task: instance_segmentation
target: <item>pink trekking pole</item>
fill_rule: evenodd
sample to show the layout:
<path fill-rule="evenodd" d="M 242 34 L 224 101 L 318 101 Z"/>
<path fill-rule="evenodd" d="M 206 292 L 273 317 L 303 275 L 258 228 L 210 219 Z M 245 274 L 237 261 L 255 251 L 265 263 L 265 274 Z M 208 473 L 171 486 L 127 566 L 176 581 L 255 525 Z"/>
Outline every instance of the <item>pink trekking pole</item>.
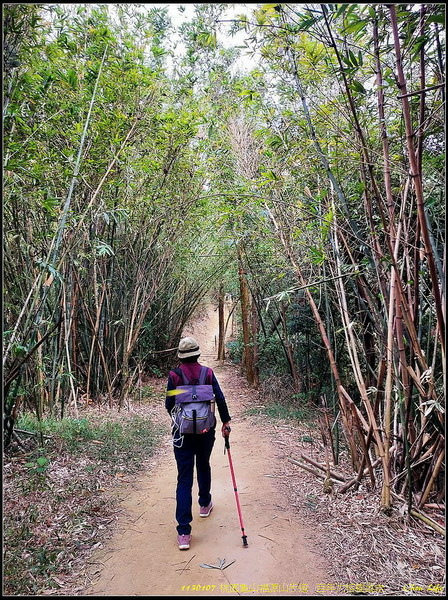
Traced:
<path fill-rule="evenodd" d="M 246 547 L 248 546 L 247 540 L 247 536 L 245 534 L 244 526 L 243 522 L 241 509 L 236 482 L 233 466 L 230 449 L 229 437 L 228 434 L 225 438 L 225 443 L 224 454 L 227 448 L 230 469 L 234 490 L 241 530 L 242 532 L 243 546 Z"/>

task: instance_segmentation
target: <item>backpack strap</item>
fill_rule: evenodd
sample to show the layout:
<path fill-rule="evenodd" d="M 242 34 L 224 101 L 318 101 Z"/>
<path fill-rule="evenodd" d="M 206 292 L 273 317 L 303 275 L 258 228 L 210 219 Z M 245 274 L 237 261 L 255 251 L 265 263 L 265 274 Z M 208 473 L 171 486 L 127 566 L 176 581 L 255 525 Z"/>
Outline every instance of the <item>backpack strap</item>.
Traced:
<path fill-rule="evenodd" d="M 189 385 L 189 381 L 187 379 L 185 374 L 181 368 L 179 367 L 176 368 L 172 371 L 182 380 L 182 384 L 185 385 Z"/>
<path fill-rule="evenodd" d="M 208 367 L 202 366 L 201 367 L 199 378 L 199 385 L 204 385 L 209 371 Z"/>
<path fill-rule="evenodd" d="M 179 370 L 183 381 L 183 385 L 189 385 L 189 380 L 184 372 L 180 367 Z"/>

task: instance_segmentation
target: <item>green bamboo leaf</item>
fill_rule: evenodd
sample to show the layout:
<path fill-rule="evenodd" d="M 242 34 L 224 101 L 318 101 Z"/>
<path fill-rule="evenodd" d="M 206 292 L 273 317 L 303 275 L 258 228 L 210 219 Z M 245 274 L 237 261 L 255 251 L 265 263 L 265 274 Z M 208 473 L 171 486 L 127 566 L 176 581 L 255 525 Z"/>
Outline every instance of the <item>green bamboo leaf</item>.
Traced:
<path fill-rule="evenodd" d="M 42 200 L 42 206 L 45 210 L 49 214 L 52 216 L 56 216 L 57 215 L 60 204 L 60 203 L 59 199 L 49 196 Z"/>
<path fill-rule="evenodd" d="M 338 17 L 342 15 L 346 10 L 349 6 L 349 4 L 345 3 L 341 5 L 337 11 L 335 17 Z"/>
<path fill-rule="evenodd" d="M 436 23 L 445 24 L 445 15 L 432 15 L 428 17 L 427 22 L 428 23 Z"/>
<path fill-rule="evenodd" d="M 311 246 L 309 249 L 309 255 L 311 262 L 315 265 L 320 265 L 324 263 L 326 258 L 326 256 L 322 248 L 316 247 Z"/>
<path fill-rule="evenodd" d="M 105 242 L 100 240 L 95 245 L 95 251 L 98 256 L 114 256 L 115 254 L 111 246 Z"/>
<path fill-rule="evenodd" d="M 360 31 L 365 28 L 367 24 L 367 20 L 356 20 L 356 21 L 352 23 L 343 30 L 344 33 L 349 34 L 349 33 L 354 34 L 358 33 Z"/>
<path fill-rule="evenodd" d="M 364 87 L 359 81 L 355 80 L 354 79 L 351 83 L 351 87 L 356 91 L 362 94 L 366 94 L 367 93 L 365 88 Z"/>
<path fill-rule="evenodd" d="M 343 55 L 341 55 L 341 58 L 345 64 L 346 64 L 351 68 L 353 67 L 352 63 L 349 57 L 347 57 Z"/>
<path fill-rule="evenodd" d="M 314 16 L 308 16 L 303 18 L 302 18 L 299 23 L 299 30 L 304 31 L 305 31 L 311 28 L 311 26 L 315 24 L 317 20 Z"/>
<path fill-rule="evenodd" d="M 216 34 L 213 32 L 206 31 L 202 31 L 197 34 L 197 41 L 200 46 L 204 48 L 217 48 L 217 41 Z"/>
<path fill-rule="evenodd" d="M 12 352 L 15 356 L 20 357 L 24 357 L 28 353 L 29 349 L 28 347 L 20 344 L 14 344 L 12 348 Z"/>
<path fill-rule="evenodd" d="M 275 173 L 271 170 L 268 171 L 260 173 L 267 179 L 273 181 L 275 181 L 279 179 Z"/>
<path fill-rule="evenodd" d="M 278 148 L 283 146 L 283 142 L 279 135 L 273 135 L 266 140 L 266 143 L 269 147 Z"/>
<path fill-rule="evenodd" d="M 414 58 L 418 55 L 425 44 L 428 40 L 427 36 L 420 36 L 420 37 L 416 39 L 414 44 L 412 48 L 412 57 Z"/>
<path fill-rule="evenodd" d="M 349 54 L 350 60 L 354 67 L 356 67 L 358 66 L 358 62 L 356 57 L 352 51 L 350 50 L 349 49 Z"/>

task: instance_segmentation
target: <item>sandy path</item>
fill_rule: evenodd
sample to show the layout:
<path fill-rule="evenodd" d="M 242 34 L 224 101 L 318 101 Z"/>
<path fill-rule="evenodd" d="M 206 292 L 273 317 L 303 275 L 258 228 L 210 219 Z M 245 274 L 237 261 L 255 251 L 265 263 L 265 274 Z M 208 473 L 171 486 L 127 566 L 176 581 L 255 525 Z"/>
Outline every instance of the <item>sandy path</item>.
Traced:
<path fill-rule="evenodd" d="M 232 419 L 231 450 L 248 544 L 247 548 L 243 547 L 240 527 L 227 456 L 223 454 L 224 444 L 219 430 L 212 455 L 212 492 L 214 508 L 209 518 L 199 519 L 196 482 L 193 489 L 194 517 L 192 524 L 192 543 L 189 551 L 178 551 L 174 516 L 176 469 L 170 439 L 166 438 L 164 449 L 157 459 L 158 467 L 138 480 L 138 485 L 127 491 L 128 495 L 124 500 L 125 518 L 116 535 L 93 559 L 103 566 L 98 578 L 85 595 L 103 596 L 264 595 L 317 595 L 327 579 L 325 567 L 313 540 L 313 532 L 306 528 L 289 506 L 287 494 L 283 492 L 274 478 L 278 461 L 270 441 L 264 436 L 260 436 L 242 412 L 250 403 L 251 391 L 235 367 L 216 363 L 215 338 L 217 331 L 217 312 L 212 310 L 201 322 L 185 332 L 198 338 L 202 352 L 200 361 L 214 369 L 226 397 Z M 224 570 L 202 568 L 201 563 L 217 564 L 219 558 L 235 562 Z"/>

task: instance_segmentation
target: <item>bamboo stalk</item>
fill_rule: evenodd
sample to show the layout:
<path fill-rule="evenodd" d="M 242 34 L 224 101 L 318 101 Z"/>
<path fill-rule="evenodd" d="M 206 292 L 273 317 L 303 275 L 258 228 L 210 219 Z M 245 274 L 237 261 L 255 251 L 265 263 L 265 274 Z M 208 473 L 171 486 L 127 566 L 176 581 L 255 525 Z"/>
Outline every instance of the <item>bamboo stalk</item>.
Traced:
<path fill-rule="evenodd" d="M 266 210 L 273 224 L 275 230 L 290 262 L 301 285 L 305 287 L 305 292 L 329 359 L 331 369 L 334 379 L 338 396 L 344 432 L 349 445 L 352 462 L 355 468 L 359 462 L 358 451 L 355 444 L 348 421 L 349 414 L 348 413 L 347 398 L 351 400 L 350 396 L 345 391 L 342 384 L 334 353 L 324 324 L 315 301 L 306 283 L 300 267 L 293 254 L 289 243 L 285 236 L 282 228 L 280 228 L 269 206 L 265 203 Z"/>
<path fill-rule="evenodd" d="M 25 430 L 14 428 L 14 432 L 19 433 L 23 435 L 27 435 L 34 436 L 40 435 L 40 432 L 33 432 Z M 41 436 L 45 439 L 53 439 L 53 436 L 45 435 Z"/>
<path fill-rule="evenodd" d="M 218 306 L 219 326 L 218 345 L 217 356 L 217 360 L 223 361 L 225 358 L 225 345 L 224 322 L 224 286 L 221 281 L 219 288 L 218 295 Z"/>
<path fill-rule="evenodd" d="M 319 469 L 331 475 L 331 477 L 340 481 L 345 482 L 346 480 L 344 476 L 335 472 L 320 464 L 318 462 L 302 453 L 301 452 L 300 457 L 307 462 L 308 462 Z"/>
<path fill-rule="evenodd" d="M 389 4 L 390 18 L 392 28 L 396 58 L 396 64 L 398 80 L 398 86 L 402 93 L 402 104 L 411 174 L 413 180 L 415 193 L 417 201 L 417 210 L 424 246 L 424 253 L 427 260 L 438 323 L 439 325 L 439 338 L 441 347 L 443 352 L 445 351 L 445 322 L 442 307 L 440 291 L 435 263 L 430 241 L 426 219 L 424 210 L 425 206 L 421 174 L 418 167 L 418 161 L 414 145 L 414 134 L 409 101 L 406 96 L 407 92 L 406 80 L 403 69 L 400 43 L 395 4 Z"/>
<path fill-rule="evenodd" d="M 119 149 L 108 166 L 105 173 L 91 197 L 87 206 L 85 210 L 82 214 L 79 220 L 78 220 L 74 229 L 74 236 L 76 239 L 76 235 L 84 221 L 90 208 L 92 207 L 96 198 L 101 190 L 103 185 L 107 178 L 111 170 L 117 161 L 119 156 L 126 145 L 134 130 L 138 122 L 139 118 L 136 118 L 126 136 Z M 58 268 L 68 250 L 68 247 L 61 257 L 60 263 L 58 264 Z"/>
<path fill-rule="evenodd" d="M 424 94 L 428 91 L 445 87 L 445 82 L 443 83 L 432 86 L 427 87 L 416 91 L 407 93 L 402 95 L 397 95 L 397 99 L 407 98 L 416 95 Z"/>
<path fill-rule="evenodd" d="M 440 470 L 445 455 L 445 451 L 443 448 L 438 458 L 435 465 L 428 483 L 423 493 L 419 502 L 419 507 L 424 505 L 431 491 L 434 482 Z"/>
<path fill-rule="evenodd" d="M 359 483 L 363 476 L 368 474 L 369 473 L 369 469 L 365 469 L 361 468 L 360 471 L 357 476 L 348 482 L 338 490 L 340 493 L 344 493 L 354 485 L 357 483 Z M 376 459 L 376 461 L 372 464 L 372 468 L 374 468 L 381 462 L 381 458 L 380 457 Z"/>
<path fill-rule="evenodd" d="M 70 310 L 67 306 L 66 293 L 66 289 L 64 286 L 63 295 L 63 303 L 64 325 L 64 346 L 66 355 L 67 365 L 69 384 L 70 384 L 71 396 L 73 397 L 74 413 L 76 418 L 78 418 L 77 393 L 78 389 L 75 389 L 72 373 L 71 359 L 69 347 L 70 333 L 71 327 L 72 315 Z"/>
<path fill-rule="evenodd" d="M 244 351 L 243 349 L 242 367 L 247 379 L 250 384 L 255 384 L 255 369 L 253 351 L 251 344 L 252 340 L 252 336 L 250 318 L 251 305 L 250 300 L 250 294 L 247 279 L 247 275 L 244 267 L 243 260 L 242 243 L 240 242 L 237 248 L 238 270 L 240 290 L 243 340 Z"/>
<path fill-rule="evenodd" d="M 353 329 L 353 323 L 350 322 L 346 295 L 343 280 L 339 278 L 339 293 L 338 291 L 340 309 L 342 320 L 344 324 L 344 331 L 346 338 L 348 351 L 358 388 L 367 411 L 370 423 L 373 427 L 376 441 L 379 453 L 383 455 L 383 444 L 378 433 L 378 429 L 376 422 L 367 393 L 363 376 L 359 361 Z M 337 236 L 337 225 L 336 218 L 334 215 L 333 229 L 333 241 L 335 252 L 338 274 L 341 275 L 341 265 L 338 241 Z M 333 211 L 336 216 L 335 206 L 333 202 Z"/>
<path fill-rule="evenodd" d="M 384 447 L 386 463 L 390 466 L 391 425 L 391 416 L 392 404 L 394 347 L 393 340 L 395 320 L 397 310 L 396 287 L 396 271 L 392 266 L 390 277 L 390 287 L 389 306 L 387 327 L 386 360 L 385 401 L 383 420 L 384 426 Z M 383 498 L 385 502 L 390 503 L 390 479 L 384 480 L 383 489 Z M 400 224 L 399 229 L 395 237 L 394 252 L 394 257 L 396 260 L 399 247 L 400 233 Z"/>
<path fill-rule="evenodd" d="M 106 46 L 96 80 L 83 130 L 71 182 L 66 198 L 62 212 L 60 221 L 58 226 L 58 230 L 51 260 L 52 264 L 56 264 L 58 258 L 58 254 L 71 202 L 72 195 L 78 180 L 79 173 L 84 146 L 87 135 L 87 131 L 90 123 L 91 115 L 97 92 L 99 82 L 106 57 L 108 48 Z"/>
<path fill-rule="evenodd" d="M 5 383 L 5 387 L 11 385 L 9 384 L 13 381 L 20 371 L 21 367 L 29 360 L 34 353 L 47 338 L 57 329 L 58 329 L 62 322 L 62 314 L 59 319 L 50 330 L 47 331 L 42 337 L 31 349 L 14 369 L 11 373 L 9 373 Z"/>
<path fill-rule="evenodd" d="M 369 451 L 369 445 L 372 438 L 373 432 L 373 426 L 371 425 L 368 432 L 367 439 L 366 441 L 363 435 L 360 436 L 363 452 L 363 466 L 367 463 L 367 469 L 369 473 L 371 482 L 372 488 L 374 488 L 376 482 L 374 473 L 370 458 Z M 353 402 L 351 406 L 354 416 L 355 420 L 359 420 L 358 419 L 357 411 L 354 410 L 356 407 Z M 359 480 L 361 479 L 360 475 L 361 471 L 358 474 Z"/>
<path fill-rule="evenodd" d="M 106 290 L 106 286 L 103 283 L 103 288 L 99 302 L 97 302 L 97 311 L 96 320 L 93 328 L 91 346 L 90 350 L 88 363 L 87 368 L 87 375 L 86 392 L 89 397 L 90 391 L 90 384 L 92 367 L 92 363 L 94 352 L 95 345 L 98 345 L 101 349 L 101 345 L 98 342 L 98 334 L 100 319 L 101 312 L 104 298 Z M 95 281 L 94 290 L 95 288 L 95 299 L 97 299 L 97 286 Z M 94 278 L 96 280 L 96 273 Z"/>
<path fill-rule="evenodd" d="M 338 463 L 338 459 L 337 454 L 335 450 L 335 446 L 332 433 L 332 429 L 330 424 L 329 417 L 330 412 L 327 407 L 327 403 L 325 393 L 322 397 L 322 401 L 324 408 L 323 410 L 324 424 L 328 433 L 329 441 L 332 452 L 333 460 L 333 464 L 336 466 Z"/>
<path fill-rule="evenodd" d="M 295 464 L 319 478 L 323 480 L 326 480 L 327 478 L 324 474 L 303 464 L 296 460 L 289 457 L 288 456 L 287 460 L 292 463 Z"/>
<path fill-rule="evenodd" d="M 26 299 L 23 305 L 20 313 L 17 319 L 10 338 L 9 342 L 3 355 L 3 366 L 5 366 L 6 360 L 11 348 L 16 340 L 18 329 L 23 316 L 25 313 L 28 303 L 30 300 L 33 293 L 36 289 L 40 280 L 42 279 L 42 274 L 39 274 L 34 280 L 30 290 Z"/>
<path fill-rule="evenodd" d="M 445 528 L 444 528 L 427 516 L 422 514 L 413 508 L 410 512 L 411 516 L 413 516 L 424 522 L 426 524 L 433 529 L 438 533 L 439 533 L 445 537 L 446 536 L 446 532 Z"/>

